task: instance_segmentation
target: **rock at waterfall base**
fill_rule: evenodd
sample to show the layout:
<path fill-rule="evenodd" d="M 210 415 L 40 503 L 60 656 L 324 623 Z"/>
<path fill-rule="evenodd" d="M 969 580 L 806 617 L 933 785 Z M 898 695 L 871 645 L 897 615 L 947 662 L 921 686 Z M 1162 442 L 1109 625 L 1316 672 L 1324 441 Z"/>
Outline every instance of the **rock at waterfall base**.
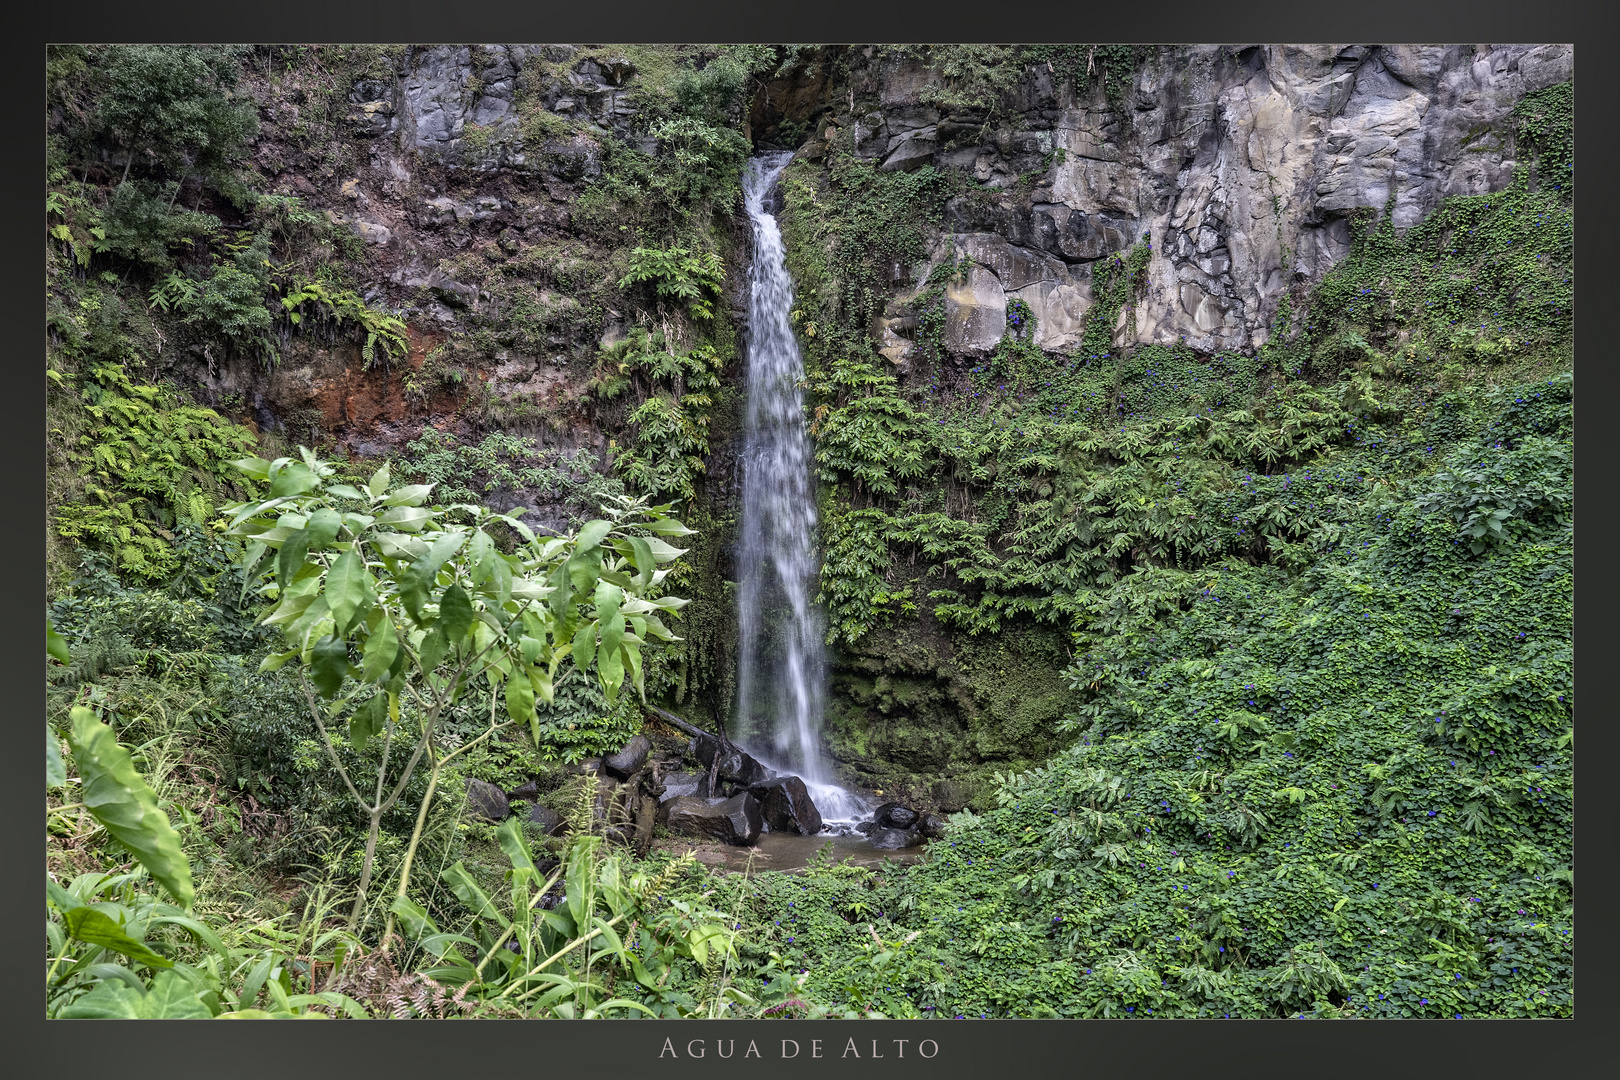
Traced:
<path fill-rule="evenodd" d="M 917 811 L 897 803 L 891 802 L 882 805 L 874 813 L 874 820 L 880 828 L 905 830 L 913 827 L 919 819 Z"/>
<path fill-rule="evenodd" d="M 749 792 L 760 802 L 764 819 L 772 831 L 795 833 L 801 835 L 815 835 L 822 830 L 823 820 L 802 779 L 796 776 L 780 776 L 750 787 Z"/>
<path fill-rule="evenodd" d="M 763 829 L 764 821 L 758 800 L 746 792 L 727 799 L 707 799 L 694 796 L 679 796 L 664 803 L 659 807 L 658 816 L 672 832 L 703 836 L 736 846 L 748 846 L 756 842 Z"/>

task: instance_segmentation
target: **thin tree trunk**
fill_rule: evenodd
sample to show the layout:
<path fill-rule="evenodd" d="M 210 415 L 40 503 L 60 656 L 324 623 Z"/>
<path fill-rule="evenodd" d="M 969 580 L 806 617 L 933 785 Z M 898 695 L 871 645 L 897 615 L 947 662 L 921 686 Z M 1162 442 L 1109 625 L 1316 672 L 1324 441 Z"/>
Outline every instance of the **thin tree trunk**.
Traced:
<path fill-rule="evenodd" d="M 349 918 L 349 929 L 353 932 L 358 932 L 358 920 L 364 908 L 373 867 L 377 841 L 380 830 L 380 820 L 383 811 L 380 806 L 375 810 L 370 812 L 370 824 L 363 861 L 362 873 L 354 905 Z"/>

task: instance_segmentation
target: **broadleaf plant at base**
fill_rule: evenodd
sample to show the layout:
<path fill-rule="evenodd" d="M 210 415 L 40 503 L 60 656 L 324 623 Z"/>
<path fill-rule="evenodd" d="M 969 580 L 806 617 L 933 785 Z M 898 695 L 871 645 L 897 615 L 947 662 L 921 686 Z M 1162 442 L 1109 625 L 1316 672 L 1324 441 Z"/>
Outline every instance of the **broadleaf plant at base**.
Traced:
<path fill-rule="evenodd" d="M 229 506 L 230 534 L 245 539 L 244 589 L 255 586 L 270 603 L 260 622 L 281 629 L 287 649 L 264 660 L 266 671 L 294 662 L 311 718 L 344 784 L 370 822 L 351 926 L 356 925 L 366 904 L 382 817 L 398 802 L 424 756 L 429 762 L 429 781 L 399 876 L 398 896 L 403 898 L 441 770 L 448 761 L 505 729 L 526 724 L 539 740 L 538 704 L 549 704 L 565 664 L 591 668 L 611 701 L 626 681 L 643 691 L 641 647 L 648 640 L 677 640 L 659 616 L 680 611 L 686 600 L 658 595 L 669 563 L 685 552 L 662 539 L 691 533 L 663 507 L 626 497 L 569 536 L 538 536 L 521 521 L 524 507 L 501 514 L 473 504 L 425 506 L 433 485 L 393 485 L 386 464 L 363 489 L 334 481 L 335 468 L 301 447 L 302 460 L 248 458 L 236 464 L 249 478 L 270 485 L 265 498 Z M 443 756 L 435 737 L 439 717 L 464 694 L 481 691 L 490 695 L 490 727 Z M 374 736 L 383 739 L 375 782 L 364 795 L 337 752 L 328 723 L 346 716 L 350 742 L 361 751 Z M 391 777 L 388 760 L 396 742 L 407 736 L 415 743 L 406 765 Z M 514 552 L 507 555 L 494 528 L 518 536 Z"/>

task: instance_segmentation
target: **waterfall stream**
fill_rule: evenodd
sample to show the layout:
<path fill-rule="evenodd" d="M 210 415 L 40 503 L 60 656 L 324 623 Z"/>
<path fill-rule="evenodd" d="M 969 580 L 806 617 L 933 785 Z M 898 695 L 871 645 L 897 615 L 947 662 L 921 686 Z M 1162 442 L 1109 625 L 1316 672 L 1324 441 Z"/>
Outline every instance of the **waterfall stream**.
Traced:
<path fill-rule="evenodd" d="M 812 472 L 812 447 L 806 427 L 799 381 L 803 375 L 802 359 L 790 321 L 794 293 L 778 223 L 767 204 L 769 192 L 793 155 L 783 152 L 751 158 L 744 179 L 745 204 L 753 232 L 749 293 L 749 339 L 747 351 L 747 406 L 743 466 L 741 538 L 737 550 L 740 581 L 739 618 L 738 733 L 759 747 L 758 756 L 780 770 L 801 776 L 825 820 L 850 821 L 865 811 L 859 799 L 834 784 L 820 738 L 825 678 L 823 616 L 813 601 L 818 570 L 815 546 L 817 517 Z"/>

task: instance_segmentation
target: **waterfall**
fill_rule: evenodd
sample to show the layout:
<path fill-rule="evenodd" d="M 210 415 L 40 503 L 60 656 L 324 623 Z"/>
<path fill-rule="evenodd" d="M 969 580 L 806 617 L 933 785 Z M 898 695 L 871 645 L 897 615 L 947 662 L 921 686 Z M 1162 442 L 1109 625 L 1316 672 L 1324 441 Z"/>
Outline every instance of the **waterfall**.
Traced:
<path fill-rule="evenodd" d="M 815 549 L 816 515 L 811 443 L 806 428 L 799 382 L 803 375 L 802 358 L 789 320 L 794 297 L 778 222 L 766 205 L 768 195 L 792 153 L 773 153 L 750 159 L 742 186 L 753 235 L 749 290 L 749 339 L 747 353 L 747 409 L 743 460 L 742 529 L 738 550 L 739 618 L 738 733 L 745 738 L 769 740 L 756 756 L 804 780 L 824 818 L 833 821 L 852 819 L 864 810 L 857 798 L 833 784 L 820 739 L 825 677 L 823 617 L 813 602 L 818 568 Z"/>

